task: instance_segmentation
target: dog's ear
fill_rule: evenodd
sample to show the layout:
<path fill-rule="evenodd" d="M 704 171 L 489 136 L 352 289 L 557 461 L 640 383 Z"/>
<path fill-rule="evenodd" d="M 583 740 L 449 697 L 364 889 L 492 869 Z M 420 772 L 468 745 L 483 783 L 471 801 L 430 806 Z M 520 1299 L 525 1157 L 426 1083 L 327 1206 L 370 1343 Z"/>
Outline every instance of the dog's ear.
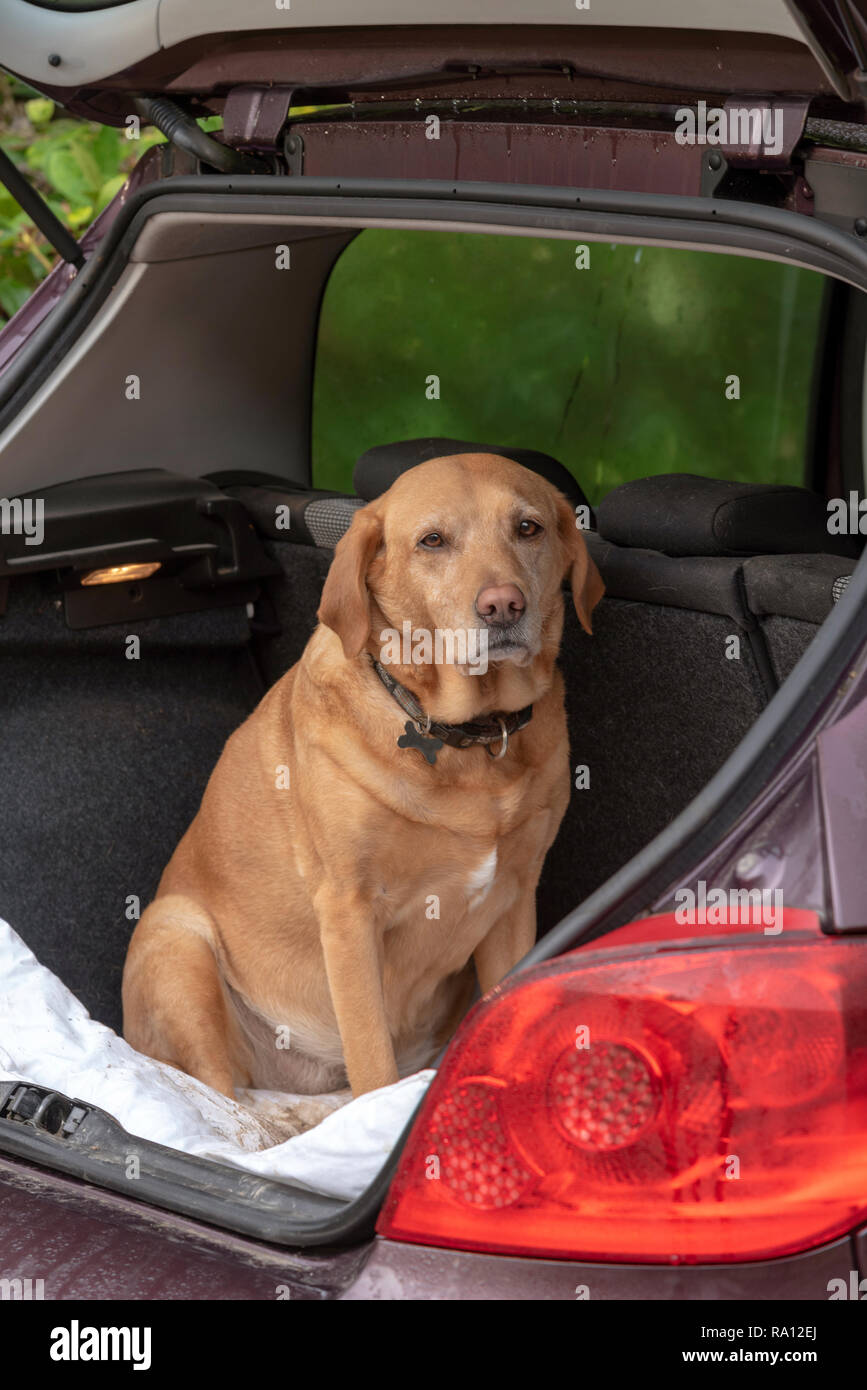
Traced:
<path fill-rule="evenodd" d="M 575 513 L 567 499 L 561 495 L 558 501 L 558 529 L 568 558 L 563 578 L 569 578 L 575 609 L 582 627 L 588 634 L 592 633 L 591 616 L 593 610 L 604 594 L 605 587 L 598 569 L 591 557 L 576 521 Z"/>
<path fill-rule="evenodd" d="M 382 540 L 382 524 L 378 513 L 369 506 L 358 510 L 348 530 L 339 541 L 323 589 L 318 614 L 319 621 L 334 631 L 342 642 L 345 656 L 350 659 L 360 655 L 369 636 L 371 624 L 370 598 L 366 583 L 368 570 Z"/>

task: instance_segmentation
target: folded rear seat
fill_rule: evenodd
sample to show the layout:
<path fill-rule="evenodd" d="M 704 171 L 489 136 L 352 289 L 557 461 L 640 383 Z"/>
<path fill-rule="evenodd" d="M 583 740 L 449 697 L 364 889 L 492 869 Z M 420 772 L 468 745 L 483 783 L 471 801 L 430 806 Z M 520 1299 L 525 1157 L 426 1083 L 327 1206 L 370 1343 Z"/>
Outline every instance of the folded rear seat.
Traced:
<path fill-rule="evenodd" d="M 682 475 L 667 475 L 624 484 L 606 497 L 598 508 L 598 531 L 587 531 L 586 541 L 606 583 L 606 596 L 594 614 L 592 639 L 583 632 L 568 604 L 560 664 L 565 677 L 574 791 L 558 837 L 546 861 L 539 893 L 539 932 L 547 931 L 655 836 L 698 793 L 734 749 L 802 654 L 845 587 L 855 563 L 848 539 L 828 536 L 824 501 L 803 489 L 729 483 Z M 579 484 L 555 459 L 534 452 L 439 438 L 394 443 L 366 453 L 355 468 L 356 498 L 322 493 L 273 493 L 245 500 L 289 584 L 272 588 L 273 613 L 259 622 L 261 667 L 273 682 L 298 658 L 311 631 L 333 545 L 360 505 L 383 492 L 399 473 L 431 456 L 483 450 L 505 454 L 548 477 L 576 503 L 587 503 Z M 290 531 L 275 525 L 276 506 L 290 505 Z M 291 604 L 291 620 L 280 623 L 280 608 Z M 581 766 L 589 770 L 588 786 L 575 776 Z"/>
<path fill-rule="evenodd" d="M 781 683 L 789 676 L 820 626 L 844 593 L 855 566 L 856 560 L 828 554 L 759 555 L 743 562 L 744 585 L 749 608 L 759 621 L 770 655 L 777 681 Z"/>
<path fill-rule="evenodd" d="M 828 535 L 826 502 L 806 489 L 737 483 L 679 474 L 636 480 L 613 490 L 597 507 L 598 532 L 586 538 L 606 584 L 606 596 L 585 653 L 574 621 L 569 624 L 561 662 L 567 682 L 574 761 L 580 750 L 580 726 L 591 728 L 598 746 L 589 761 L 597 774 L 597 793 L 587 799 L 604 830 L 596 865 L 580 873 L 581 887 L 590 892 L 668 824 L 718 770 L 802 655 L 845 588 L 856 562 L 850 538 Z"/>
<path fill-rule="evenodd" d="M 842 595 L 857 561 L 859 542 L 853 538 L 828 534 L 826 500 L 807 489 L 782 485 L 746 484 L 675 473 L 633 481 L 613 490 L 598 507 L 599 536 L 611 544 L 598 559 L 611 595 L 634 597 L 653 594 L 659 602 L 729 613 L 745 633 L 763 680 L 771 694 L 792 671 L 817 630 Z"/>

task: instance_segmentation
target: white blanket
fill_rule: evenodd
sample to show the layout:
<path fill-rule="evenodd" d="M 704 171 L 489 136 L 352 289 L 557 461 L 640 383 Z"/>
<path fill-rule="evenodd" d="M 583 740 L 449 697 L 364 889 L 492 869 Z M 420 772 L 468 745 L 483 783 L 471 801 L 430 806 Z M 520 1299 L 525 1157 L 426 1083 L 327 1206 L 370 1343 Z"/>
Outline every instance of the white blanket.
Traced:
<path fill-rule="evenodd" d="M 83 1005 L 52 972 L 42 966 L 14 930 L 0 918 L 0 1080 L 26 1080 L 97 1106 L 111 1114 L 129 1133 L 187 1153 L 231 1164 L 265 1177 L 288 1181 L 311 1191 L 350 1200 L 360 1195 L 379 1171 L 435 1072 L 429 1069 L 347 1103 L 339 1096 L 319 1098 L 333 1110 L 315 1128 L 275 1145 L 272 1122 L 282 1109 L 300 1098 L 269 1092 L 239 1092 L 240 1105 L 174 1068 L 141 1055 L 107 1027 L 91 1019 Z"/>

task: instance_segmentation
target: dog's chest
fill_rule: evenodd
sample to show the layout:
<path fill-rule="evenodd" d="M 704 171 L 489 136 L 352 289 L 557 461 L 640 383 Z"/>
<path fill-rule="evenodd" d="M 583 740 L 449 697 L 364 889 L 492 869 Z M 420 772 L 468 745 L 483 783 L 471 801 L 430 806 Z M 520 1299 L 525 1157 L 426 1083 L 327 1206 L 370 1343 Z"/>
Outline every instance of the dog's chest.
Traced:
<path fill-rule="evenodd" d="M 495 881 L 498 865 L 498 851 L 495 845 L 491 850 L 467 876 L 464 887 L 466 892 L 468 909 L 472 911 L 481 906 L 490 893 Z"/>
<path fill-rule="evenodd" d="M 384 934 L 386 957 L 398 950 L 411 970 L 426 974 L 433 966 L 444 975 L 461 967 L 496 919 L 511 907 L 520 891 L 521 877 L 500 844 L 467 843 L 456 838 L 435 844 L 432 853 L 425 854 L 426 847 L 421 841 L 403 864 L 402 872 L 382 876 L 376 914 Z"/>
<path fill-rule="evenodd" d="M 376 915 L 387 936 L 397 927 L 415 930 L 420 955 L 425 956 L 429 950 L 442 953 L 453 939 L 462 964 L 491 925 L 525 892 L 532 892 L 550 835 L 551 813 L 525 785 L 497 798 L 476 796 L 472 815 L 458 829 L 444 816 L 432 825 L 403 822 L 400 837 L 377 839 L 378 853 L 367 858 L 368 870 L 374 864 Z"/>

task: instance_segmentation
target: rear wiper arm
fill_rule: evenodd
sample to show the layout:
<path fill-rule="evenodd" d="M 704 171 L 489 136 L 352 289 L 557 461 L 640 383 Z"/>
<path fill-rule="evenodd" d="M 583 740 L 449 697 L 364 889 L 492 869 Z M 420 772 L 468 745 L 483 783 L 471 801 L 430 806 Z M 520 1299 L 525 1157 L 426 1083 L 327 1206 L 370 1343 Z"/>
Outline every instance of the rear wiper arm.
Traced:
<path fill-rule="evenodd" d="M 56 216 L 43 198 L 27 181 L 7 154 L 0 147 L 0 181 L 23 210 L 31 219 L 64 261 L 80 269 L 85 263 L 85 258 L 78 243 Z"/>

